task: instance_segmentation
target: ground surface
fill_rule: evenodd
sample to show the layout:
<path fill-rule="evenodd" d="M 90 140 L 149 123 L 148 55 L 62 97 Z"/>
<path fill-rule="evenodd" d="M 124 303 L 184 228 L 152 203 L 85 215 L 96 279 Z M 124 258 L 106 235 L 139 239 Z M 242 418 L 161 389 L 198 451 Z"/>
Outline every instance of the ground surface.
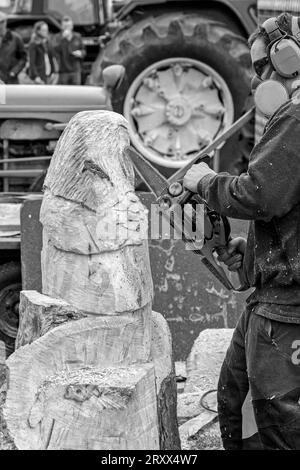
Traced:
<path fill-rule="evenodd" d="M 190 440 L 190 450 L 224 450 L 222 444 L 219 427 L 218 420 L 216 422 L 204 429 L 194 438 Z"/>

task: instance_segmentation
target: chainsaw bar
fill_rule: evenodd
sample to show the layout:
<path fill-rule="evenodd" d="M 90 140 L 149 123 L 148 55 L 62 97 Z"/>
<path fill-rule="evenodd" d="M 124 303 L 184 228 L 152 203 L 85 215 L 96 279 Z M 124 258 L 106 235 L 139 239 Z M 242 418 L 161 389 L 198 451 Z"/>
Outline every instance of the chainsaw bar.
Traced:
<path fill-rule="evenodd" d="M 204 149 L 197 154 L 191 161 L 168 179 L 167 179 L 143 156 L 137 152 L 134 148 L 130 147 L 126 149 L 127 154 L 132 161 L 137 173 L 155 196 L 158 204 L 161 208 L 164 204 L 167 208 L 161 212 L 168 220 L 171 226 L 176 232 L 180 234 L 182 240 L 191 247 L 191 251 L 200 256 L 202 262 L 226 289 L 240 292 L 246 290 L 248 287 L 245 281 L 242 268 L 238 273 L 241 284 L 239 288 L 235 288 L 229 279 L 224 270 L 217 262 L 214 257 L 214 251 L 218 251 L 218 246 L 205 237 L 205 232 L 203 237 L 204 241 L 203 248 L 199 249 L 195 240 L 182 230 L 182 224 L 180 227 L 173 221 L 176 219 L 169 216 L 173 209 L 176 205 L 185 206 L 194 195 L 188 191 L 183 191 L 183 195 L 175 196 L 171 190 L 172 186 L 182 185 L 183 190 L 183 180 L 186 173 L 193 165 L 208 157 L 208 154 L 216 150 L 219 146 L 252 119 L 254 108 L 252 108 Z M 230 241 L 230 225 L 227 218 L 222 218 L 221 223 L 224 230 L 223 237 L 227 240 L 223 240 L 224 246 Z M 192 228 L 193 217 L 187 220 Z M 207 208 L 206 201 L 202 201 L 206 208 Z"/>
<path fill-rule="evenodd" d="M 153 194 L 156 196 L 157 201 L 161 201 L 162 195 L 166 195 L 166 190 L 169 186 L 169 182 L 159 171 L 154 168 L 148 160 L 147 160 L 134 149 L 129 146 L 126 150 L 134 165 L 137 172 Z M 182 225 L 177 226 L 176 222 L 176 217 L 172 217 L 172 207 L 168 210 L 162 210 L 162 214 L 168 221 L 173 229 L 180 235 L 183 242 L 190 247 L 190 251 L 200 255 L 201 260 L 210 271 L 222 284 L 227 289 L 232 290 L 233 287 L 221 266 L 219 266 L 213 258 L 213 253 L 207 253 L 212 260 L 211 261 L 205 256 L 209 246 L 203 247 L 203 251 L 199 250 L 199 246 L 197 244 L 197 240 L 195 240 L 182 230 Z M 185 220 L 192 228 L 192 217 L 185 216 Z M 172 202 L 172 197 L 168 199 Z"/>

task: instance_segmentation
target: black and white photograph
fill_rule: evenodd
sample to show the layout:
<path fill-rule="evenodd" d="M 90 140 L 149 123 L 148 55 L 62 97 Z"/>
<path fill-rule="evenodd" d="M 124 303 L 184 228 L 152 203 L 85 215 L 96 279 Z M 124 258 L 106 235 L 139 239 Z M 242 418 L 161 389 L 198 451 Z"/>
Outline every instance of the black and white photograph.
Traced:
<path fill-rule="evenodd" d="M 81 451 L 89 451 L 96 465 L 135 467 L 142 465 L 200 465 L 204 455 L 224 457 L 236 450 L 254 456 L 257 451 L 300 450 L 300 0 L 0 0 L 0 456 L 24 455 L 10 451 L 71 451 L 70 459 L 80 459 Z"/>

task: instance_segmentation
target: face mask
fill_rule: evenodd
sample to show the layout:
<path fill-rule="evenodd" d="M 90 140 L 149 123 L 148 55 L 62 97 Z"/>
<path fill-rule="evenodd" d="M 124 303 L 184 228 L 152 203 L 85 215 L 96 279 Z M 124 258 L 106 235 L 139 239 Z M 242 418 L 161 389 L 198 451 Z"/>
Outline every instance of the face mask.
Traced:
<path fill-rule="evenodd" d="M 271 79 L 263 81 L 257 75 L 252 81 L 252 90 L 255 90 L 254 94 L 254 98 L 255 104 L 257 108 L 265 117 L 269 118 L 283 105 L 287 102 L 290 98 L 288 91 L 284 85 L 277 81 Z"/>

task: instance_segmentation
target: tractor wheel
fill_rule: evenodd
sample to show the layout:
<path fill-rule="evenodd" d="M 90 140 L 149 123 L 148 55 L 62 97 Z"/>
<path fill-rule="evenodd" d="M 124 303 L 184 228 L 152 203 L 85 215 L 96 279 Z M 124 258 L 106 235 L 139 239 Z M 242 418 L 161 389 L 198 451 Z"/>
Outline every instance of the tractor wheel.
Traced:
<path fill-rule="evenodd" d="M 19 302 L 20 292 L 22 288 L 21 275 L 21 265 L 17 262 L 11 262 L 0 266 L 0 343 L 5 343 L 6 354 L 7 358 L 14 350 L 15 342 L 17 335 L 19 320 Z"/>
<path fill-rule="evenodd" d="M 97 84 L 101 83 L 101 70 L 112 64 L 123 64 L 126 69 L 126 77 L 118 89 L 113 91 L 112 100 L 113 109 L 125 115 L 129 123 L 132 144 L 152 162 L 164 170 L 179 168 L 186 164 L 197 152 L 206 146 L 245 111 L 245 102 L 250 93 L 251 60 L 246 40 L 232 32 L 224 23 L 203 17 L 199 14 L 177 12 L 148 17 L 117 33 L 100 54 L 93 67 L 90 83 Z M 246 133 L 238 133 L 224 145 L 221 154 L 221 169 L 237 173 L 247 158 L 253 142 L 254 126 L 250 126 Z"/>

